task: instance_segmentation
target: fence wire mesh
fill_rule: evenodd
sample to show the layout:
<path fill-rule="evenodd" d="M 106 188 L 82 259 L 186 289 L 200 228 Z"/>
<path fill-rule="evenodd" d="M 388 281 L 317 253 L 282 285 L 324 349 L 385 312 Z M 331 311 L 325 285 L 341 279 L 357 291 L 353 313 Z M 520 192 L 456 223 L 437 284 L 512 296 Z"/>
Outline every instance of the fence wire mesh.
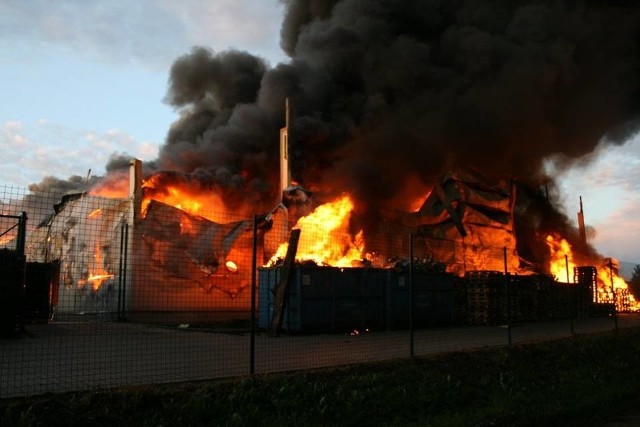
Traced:
<path fill-rule="evenodd" d="M 233 213 L 196 211 L 151 200 L 139 209 L 132 199 L 106 198 L 80 192 L 71 194 L 45 193 L 0 186 L 0 321 L 0 398 L 89 389 L 200 380 L 336 366 L 548 339 L 640 324 L 636 315 L 619 316 L 608 308 L 594 311 L 590 284 L 563 284 L 546 275 L 513 275 L 514 249 L 413 235 L 405 228 L 382 224 L 385 232 L 366 240 L 349 230 L 304 227 L 297 242 L 290 241 L 291 226 L 271 214 L 248 217 Z M 287 260 L 287 242 L 295 243 L 298 261 Z M 330 257 L 333 267 L 322 262 Z M 311 255 L 326 251 L 319 259 Z"/>

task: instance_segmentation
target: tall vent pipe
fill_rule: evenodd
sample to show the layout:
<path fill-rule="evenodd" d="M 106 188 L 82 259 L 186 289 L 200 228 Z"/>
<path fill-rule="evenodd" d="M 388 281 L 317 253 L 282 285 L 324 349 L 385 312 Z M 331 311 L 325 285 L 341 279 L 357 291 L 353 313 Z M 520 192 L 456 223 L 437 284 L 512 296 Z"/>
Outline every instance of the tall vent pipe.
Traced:
<path fill-rule="evenodd" d="M 289 136 L 288 138 L 290 119 L 289 104 L 289 100 L 288 96 L 285 100 L 285 127 L 280 130 L 280 190 L 281 196 L 291 183 L 290 163 L 289 156 Z"/>
<path fill-rule="evenodd" d="M 579 241 L 580 245 L 584 248 L 587 246 L 586 229 L 585 227 L 584 216 L 582 198 L 580 195 L 580 210 L 577 215 L 578 215 L 578 221 Z"/>

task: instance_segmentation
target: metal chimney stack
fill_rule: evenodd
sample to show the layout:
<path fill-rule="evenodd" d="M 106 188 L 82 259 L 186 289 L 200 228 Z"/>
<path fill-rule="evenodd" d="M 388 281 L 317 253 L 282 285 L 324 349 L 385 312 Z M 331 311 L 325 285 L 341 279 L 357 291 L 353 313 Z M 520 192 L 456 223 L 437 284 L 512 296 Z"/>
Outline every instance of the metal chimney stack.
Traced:
<path fill-rule="evenodd" d="M 579 241 L 583 248 L 587 246 L 587 244 L 586 231 L 584 219 L 583 205 L 582 201 L 582 197 L 580 195 L 580 210 L 577 215 L 578 215 L 578 225 L 579 237 Z"/>

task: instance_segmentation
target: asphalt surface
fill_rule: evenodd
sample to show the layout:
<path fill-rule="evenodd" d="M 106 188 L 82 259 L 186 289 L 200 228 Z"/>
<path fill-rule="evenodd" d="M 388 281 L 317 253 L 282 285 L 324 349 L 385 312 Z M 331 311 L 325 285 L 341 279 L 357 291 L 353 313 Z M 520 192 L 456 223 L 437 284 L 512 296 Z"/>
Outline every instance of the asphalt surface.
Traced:
<path fill-rule="evenodd" d="M 168 327 L 94 320 L 79 322 L 55 322 L 51 324 L 28 326 L 26 335 L 16 339 L 0 340 L 0 398 L 36 395 L 52 392 L 80 391 L 85 390 L 246 376 L 250 373 L 250 334 L 244 332 L 195 330 L 185 324 Z M 255 374 L 300 370 L 410 357 L 410 336 L 407 330 L 378 332 L 356 331 L 345 334 L 329 334 L 270 337 L 260 331 L 255 338 Z M 522 324 L 508 328 L 504 326 L 484 326 L 422 329 L 414 332 L 414 356 L 508 345 L 510 335 L 513 344 L 556 339 L 573 335 L 570 320 Z M 611 330 L 615 327 L 612 318 L 577 319 L 573 323 L 573 334 L 585 334 Z M 618 328 L 640 326 L 640 315 L 627 315 L 618 317 Z"/>

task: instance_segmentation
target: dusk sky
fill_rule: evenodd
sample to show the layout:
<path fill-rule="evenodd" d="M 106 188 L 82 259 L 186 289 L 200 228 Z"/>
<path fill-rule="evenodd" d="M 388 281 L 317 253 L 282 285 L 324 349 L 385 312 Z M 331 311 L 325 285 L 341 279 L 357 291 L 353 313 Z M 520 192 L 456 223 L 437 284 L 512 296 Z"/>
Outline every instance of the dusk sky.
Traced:
<path fill-rule="evenodd" d="M 190 52 L 192 46 L 205 46 L 216 52 L 231 48 L 243 50 L 264 58 L 273 66 L 287 60 L 279 45 L 283 7 L 277 0 L 192 0 L 82 1 L 10 0 L 0 3 L 0 89 L 3 101 L 0 105 L 0 144 L 3 156 L 0 166 L 0 184 L 20 188 L 39 182 L 46 176 L 66 178 L 72 175 L 104 174 L 104 167 L 112 153 L 124 153 L 146 160 L 155 159 L 171 124 L 178 118 L 178 113 L 164 102 L 170 68 L 175 59 Z M 597 151 L 578 168 L 558 171 L 563 207 L 571 219 L 577 216 L 579 195 L 583 197 L 587 225 L 595 230 L 591 241 L 601 254 L 632 262 L 640 262 L 640 203 L 636 195 L 640 184 L 640 137 L 635 136 L 621 146 L 611 146 Z"/>

